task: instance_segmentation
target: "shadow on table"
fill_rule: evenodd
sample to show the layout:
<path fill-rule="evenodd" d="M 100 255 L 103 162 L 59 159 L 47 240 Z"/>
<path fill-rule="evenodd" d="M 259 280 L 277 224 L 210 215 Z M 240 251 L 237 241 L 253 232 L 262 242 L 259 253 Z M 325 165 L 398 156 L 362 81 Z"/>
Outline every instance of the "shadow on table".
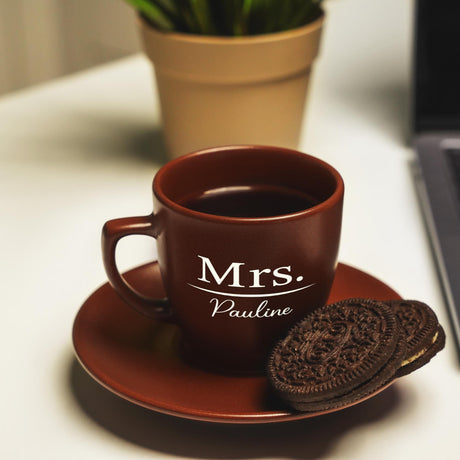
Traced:
<path fill-rule="evenodd" d="M 365 125 L 373 125 L 378 132 L 385 135 L 389 138 L 396 140 L 398 144 L 406 145 L 410 145 L 412 133 L 410 123 L 410 98 L 408 86 L 402 83 L 390 81 L 386 82 L 374 82 L 367 86 L 350 84 L 346 87 L 340 87 L 335 89 L 334 94 L 336 104 L 342 104 L 346 105 L 347 110 L 354 112 L 354 116 L 357 120 L 361 119 L 365 120 Z"/>
<path fill-rule="evenodd" d="M 74 357 L 70 364 L 69 373 L 70 388 L 77 402 L 83 411 L 97 423 L 115 435 L 140 446 L 168 454 L 196 458 L 228 458 L 251 459 L 266 457 L 275 457 L 299 459 L 316 458 L 326 455 L 343 434 L 360 426 L 380 420 L 397 410 L 401 403 L 401 397 L 395 385 L 367 401 L 346 410 L 311 419 L 281 423 L 275 423 L 255 425 L 238 425 L 216 424 L 182 419 L 156 413 L 126 401 L 107 390 L 92 379 Z"/>
<path fill-rule="evenodd" d="M 169 160 L 161 126 L 150 121 L 131 119 L 120 114 L 107 115 L 103 116 L 92 113 L 74 111 L 67 117 L 63 114 L 63 126 L 57 126 L 55 131 L 45 132 L 37 131 L 30 135 L 29 143 L 40 145 L 39 154 L 33 149 L 23 149 L 18 156 L 15 152 L 14 161 L 37 161 L 41 163 L 73 165 L 83 164 L 90 165 L 118 163 L 125 164 L 163 164 Z"/>
<path fill-rule="evenodd" d="M 82 136 L 78 133 L 66 132 L 59 141 L 72 146 L 73 151 L 85 156 L 87 160 L 99 162 L 108 160 L 112 162 L 121 161 L 137 162 L 149 164 L 154 163 L 167 163 L 168 156 L 161 127 L 153 124 L 127 119 L 120 115 L 109 117 L 99 117 L 92 114 L 78 114 L 80 124 L 94 127 L 91 135 Z"/>

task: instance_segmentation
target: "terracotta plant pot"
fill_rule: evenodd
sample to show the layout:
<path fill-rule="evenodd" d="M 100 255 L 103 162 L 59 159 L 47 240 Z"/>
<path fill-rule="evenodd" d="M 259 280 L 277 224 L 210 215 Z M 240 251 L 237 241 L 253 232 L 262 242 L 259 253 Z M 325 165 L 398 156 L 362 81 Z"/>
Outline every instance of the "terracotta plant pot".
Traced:
<path fill-rule="evenodd" d="M 240 37 L 205 36 L 180 33 L 162 32 L 152 27 L 143 19 L 139 20 L 145 52 L 153 64 L 160 101 L 165 139 L 169 154 L 173 157 L 205 147 L 232 144 L 262 144 L 298 148 L 310 74 L 313 62 L 318 52 L 324 15 L 314 22 L 302 27 L 278 33 Z"/>

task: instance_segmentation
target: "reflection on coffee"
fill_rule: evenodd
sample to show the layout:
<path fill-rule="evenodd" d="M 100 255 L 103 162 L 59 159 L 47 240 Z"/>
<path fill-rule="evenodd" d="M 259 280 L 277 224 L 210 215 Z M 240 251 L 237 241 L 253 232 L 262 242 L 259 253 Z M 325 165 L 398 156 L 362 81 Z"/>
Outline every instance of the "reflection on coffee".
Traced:
<path fill-rule="evenodd" d="M 294 213 L 308 209 L 317 204 L 317 201 L 303 191 L 276 185 L 252 185 L 248 186 L 234 186 L 212 189 L 183 201 L 181 205 L 189 209 L 203 213 L 230 217 L 259 218 L 277 216 Z"/>

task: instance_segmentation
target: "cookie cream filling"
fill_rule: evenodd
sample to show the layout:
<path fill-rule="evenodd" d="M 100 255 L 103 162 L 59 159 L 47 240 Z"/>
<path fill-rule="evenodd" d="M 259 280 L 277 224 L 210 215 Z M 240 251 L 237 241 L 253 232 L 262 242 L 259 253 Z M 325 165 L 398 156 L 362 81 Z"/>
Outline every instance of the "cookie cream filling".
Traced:
<path fill-rule="evenodd" d="M 402 362 L 401 367 L 405 367 L 404 366 L 409 364 L 417 359 L 421 356 L 436 342 L 438 335 L 438 330 L 433 337 L 429 347 L 424 348 L 415 354 L 408 358 Z"/>

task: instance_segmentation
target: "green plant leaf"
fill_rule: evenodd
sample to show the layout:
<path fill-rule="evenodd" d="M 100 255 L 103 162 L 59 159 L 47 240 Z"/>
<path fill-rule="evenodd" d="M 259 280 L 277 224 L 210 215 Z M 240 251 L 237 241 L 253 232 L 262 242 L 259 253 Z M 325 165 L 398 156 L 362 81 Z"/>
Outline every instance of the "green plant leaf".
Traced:
<path fill-rule="evenodd" d="M 173 29 L 182 32 L 198 34 L 227 35 L 237 35 L 262 34 L 295 28 L 305 24 L 317 18 L 321 11 L 322 0 L 124 0 L 133 6 L 156 27 L 169 30 Z"/>
<path fill-rule="evenodd" d="M 290 29 L 304 25 L 316 19 L 319 15 L 321 11 L 321 0 L 312 0 L 308 2 L 298 0 L 297 2 L 298 4 L 296 8 L 295 13 L 291 12 L 290 18 L 287 17 L 282 25 L 284 31 L 285 30 Z"/>
<path fill-rule="evenodd" d="M 208 35 L 209 34 L 216 34 L 217 30 L 213 22 L 213 18 L 211 13 L 211 9 L 208 0 L 189 0 L 190 6 L 191 11 L 195 18 L 196 22 L 199 26 L 200 33 Z"/>
<path fill-rule="evenodd" d="M 146 18 L 155 26 L 161 29 L 171 30 L 175 28 L 172 20 L 164 10 L 156 4 L 148 0 L 124 0 L 133 6 Z"/>

